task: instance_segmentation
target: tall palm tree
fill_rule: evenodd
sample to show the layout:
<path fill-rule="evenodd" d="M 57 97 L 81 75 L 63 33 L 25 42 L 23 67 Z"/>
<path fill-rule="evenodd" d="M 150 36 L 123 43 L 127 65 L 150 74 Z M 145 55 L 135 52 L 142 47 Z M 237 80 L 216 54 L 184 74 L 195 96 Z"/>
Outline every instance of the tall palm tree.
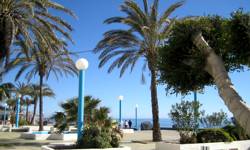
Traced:
<path fill-rule="evenodd" d="M 156 83 L 157 73 L 156 68 L 158 51 L 158 47 L 162 44 L 169 34 L 173 23 L 173 21 L 167 18 L 178 8 L 183 5 L 183 1 L 175 3 L 168 8 L 163 13 L 159 18 L 158 10 L 159 0 L 154 0 L 151 7 L 148 6 L 148 0 L 143 0 L 144 7 L 140 8 L 137 3 L 131 0 L 126 0 L 122 6 L 121 4 L 121 11 L 127 15 L 124 17 L 113 17 L 106 20 L 105 23 L 109 24 L 116 23 L 120 23 L 128 26 L 128 29 L 119 29 L 111 30 L 105 33 L 103 38 L 97 45 L 94 51 L 96 53 L 100 53 L 99 57 L 100 61 L 99 67 L 103 67 L 109 60 L 115 57 L 116 58 L 110 66 L 108 70 L 109 73 L 116 67 L 121 69 L 120 76 L 122 76 L 127 68 L 131 66 L 131 71 L 132 71 L 136 63 L 140 58 L 144 59 L 144 63 L 143 70 L 147 67 L 149 68 L 151 75 L 151 99 L 153 119 L 153 141 L 162 141 L 159 123 L 158 109 L 157 90 L 157 81 Z M 143 81 L 144 81 L 144 75 L 142 77 Z"/>
<path fill-rule="evenodd" d="M 43 114 L 42 116 L 43 110 L 43 91 L 42 87 L 44 83 L 44 79 L 48 79 L 51 73 L 53 73 L 58 80 L 59 78 L 59 74 L 60 76 L 67 75 L 75 75 L 79 74 L 68 52 L 62 47 L 61 51 L 58 53 L 52 52 L 48 52 L 47 50 L 47 46 L 45 45 L 41 45 L 41 42 L 39 42 L 34 44 L 34 47 L 29 50 L 30 55 L 29 59 L 24 55 L 22 50 L 18 53 L 16 58 L 12 61 L 10 62 L 8 67 L 6 68 L 11 68 L 20 67 L 18 71 L 15 79 L 18 80 L 20 76 L 26 72 L 25 77 L 29 82 L 33 76 L 38 75 L 39 77 L 39 88 L 40 86 L 39 93 L 40 104 L 39 107 L 39 131 L 43 131 Z M 27 47 L 23 47 L 24 50 Z"/>
<path fill-rule="evenodd" d="M 40 85 L 38 84 L 31 84 L 29 88 L 29 96 L 31 96 L 33 100 L 32 101 L 34 102 L 32 102 L 34 106 L 33 109 L 33 113 L 30 123 L 34 125 L 35 123 L 35 119 L 37 108 L 37 104 L 40 92 Z M 44 84 L 42 88 L 42 93 L 44 97 L 54 97 L 55 95 L 55 93 L 53 91 L 48 85 Z"/>
<path fill-rule="evenodd" d="M 72 31 L 72 27 L 65 21 L 60 17 L 52 15 L 51 9 L 61 11 L 66 13 L 74 17 L 74 15 L 70 10 L 65 8 L 61 5 L 51 0 L 1 0 L 0 3 L 0 50 L 1 48 L 0 55 L 0 61 L 6 60 L 7 64 L 9 59 L 10 53 L 10 48 L 13 42 L 13 41 L 17 41 L 22 40 L 27 47 L 32 47 L 33 43 L 32 41 L 36 40 L 38 38 L 43 39 L 43 43 L 47 45 L 48 50 L 55 50 L 55 46 L 51 46 L 55 43 L 62 43 L 58 39 L 56 35 L 58 33 L 67 39 L 72 41 L 69 32 Z M 28 53 L 26 50 L 26 54 Z"/>

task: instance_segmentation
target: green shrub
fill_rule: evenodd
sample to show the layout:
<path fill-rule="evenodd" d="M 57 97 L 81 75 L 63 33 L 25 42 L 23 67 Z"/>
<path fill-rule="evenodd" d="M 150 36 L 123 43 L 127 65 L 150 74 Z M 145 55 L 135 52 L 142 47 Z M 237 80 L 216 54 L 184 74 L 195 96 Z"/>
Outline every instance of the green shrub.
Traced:
<path fill-rule="evenodd" d="M 77 147 L 80 148 L 106 148 L 119 147 L 119 144 L 120 138 L 117 133 L 115 133 L 113 129 L 107 128 L 102 128 L 95 126 L 91 126 L 89 127 L 84 129 L 84 131 L 82 139 L 77 142 Z"/>
<path fill-rule="evenodd" d="M 199 126 L 199 121 L 200 115 L 204 112 L 200 110 L 201 104 L 197 101 L 186 101 L 182 100 L 181 103 L 177 103 L 174 105 L 172 105 L 172 109 L 170 111 L 169 115 L 171 119 L 175 125 L 176 128 L 179 132 L 180 138 L 180 142 L 181 144 L 190 143 L 196 143 L 196 136 L 195 136 Z"/>
<path fill-rule="evenodd" d="M 180 138 L 181 136 L 180 141 L 181 144 L 193 143 L 197 143 L 197 139 L 195 134 L 191 132 L 189 132 L 187 131 L 186 133 L 182 132 L 180 132 Z"/>
<path fill-rule="evenodd" d="M 92 127 L 94 126 L 87 128 L 85 128 L 82 139 L 77 142 L 77 146 L 80 148 L 110 148 L 111 146 L 110 142 L 111 140 L 111 136 L 107 136 L 109 135 L 104 131 L 97 127 Z"/>
<path fill-rule="evenodd" d="M 237 125 L 233 126 L 235 125 L 228 125 L 223 128 L 227 133 L 229 133 L 230 136 L 235 140 L 246 140 L 250 139 L 250 137 L 249 137 L 241 126 Z"/>
<path fill-rule="evenodd" d="M 29 125 L 29 124 L 25 119 L 21 119 L 20 118 L 19 123 L 20 126 Z"/>
<path fill-rule="evenodd" d="M 226 125 L 229 125 L 230 123 L 230 121 L 228 119 L 227 113 L 226 113 L 222 110 L 219 112 L 214 112 L 210 115 L 206 115 L 204 114 L 200 119 L 201 124 L 206 128 L 220 128 Z"/>
<path fill-rule="evenodd" d="M 232 142 L 233 140 L 233 138 L 226 132 L 222 129 L 207 129 L 203 130 L 199 132 L 198 131 L 197 138 L 197 142 L 199 143 L 203 143 L 220 142 Z"/>

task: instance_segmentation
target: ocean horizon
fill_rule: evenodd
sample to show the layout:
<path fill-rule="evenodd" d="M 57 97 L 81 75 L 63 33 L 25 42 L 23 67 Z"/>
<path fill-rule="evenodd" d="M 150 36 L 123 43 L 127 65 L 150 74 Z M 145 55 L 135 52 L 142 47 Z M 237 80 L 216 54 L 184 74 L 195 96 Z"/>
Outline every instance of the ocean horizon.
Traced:
<path fill-rule="evenodd" d="M 160 127 L 163 128 L 171 128 L 173 124 L 172 120 L 168 118 L 161 118 L 159 119 Z M 139 129 L 142 122 L 146 122 L 147 121 L 152 123 L 153 125 L 153 119 L 149 118 L 138 118 L 137 121 L 137 125 Z M 126 119 L 127 121 L 130 120 L 132 121 L 132 127 L 135 127 L 135 121 L 136 123 L 135 119 L 127 118 L 121 120 L 124 122 Z M 114 119 L 118 121 L 120 119 Z"/>

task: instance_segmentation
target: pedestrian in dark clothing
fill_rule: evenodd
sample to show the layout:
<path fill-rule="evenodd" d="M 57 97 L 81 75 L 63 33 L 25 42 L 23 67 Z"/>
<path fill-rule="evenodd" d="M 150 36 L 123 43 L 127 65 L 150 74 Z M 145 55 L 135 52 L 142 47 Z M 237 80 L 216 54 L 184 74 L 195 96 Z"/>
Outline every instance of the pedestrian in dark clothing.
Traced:
<path fill-rule="evenodd" d="M 132 127 L 132 121 L 130 119 L 128 123 L 129 125 L 130 130 Z"/>

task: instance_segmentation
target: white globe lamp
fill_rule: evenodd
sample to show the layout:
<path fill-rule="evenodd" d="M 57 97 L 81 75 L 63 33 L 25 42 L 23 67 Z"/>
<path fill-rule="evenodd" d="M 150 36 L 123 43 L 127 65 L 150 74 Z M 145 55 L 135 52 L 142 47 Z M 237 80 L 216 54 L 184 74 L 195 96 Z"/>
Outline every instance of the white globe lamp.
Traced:
<path fill-rule="evenodd" d="M 84 58 L 81 58 L 77 60 L 75 64 L 75 65 L 78 70 L 86 70 L 87 69 L 89 65 L 88 61 Z"/>

